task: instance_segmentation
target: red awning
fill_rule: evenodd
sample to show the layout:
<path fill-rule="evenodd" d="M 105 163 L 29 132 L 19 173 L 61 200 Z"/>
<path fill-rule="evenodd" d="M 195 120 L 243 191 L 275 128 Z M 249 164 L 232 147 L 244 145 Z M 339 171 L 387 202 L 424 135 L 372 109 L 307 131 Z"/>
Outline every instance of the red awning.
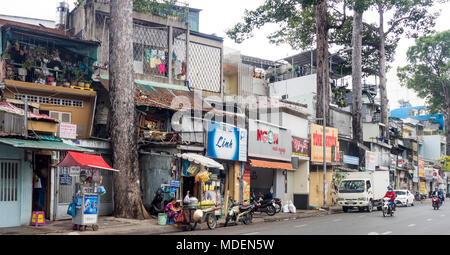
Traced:
<path fill-rule="evenodd" d="M 266 161 L 260 160 L 250 159 L 250 162 L 253 167 L 270 168 L 279 169 L 294 170 L 291 163 L 279 162 Z"/>
<path fill-rule="evenodd" d="M 58 167 L 66 167 L 79 166 L 83 169 L 97 168 L 99 169 L 115 171 L 120 171 L 110 167 L 104 160 L 101 156 L 94 155 L 76 152 L 71 151 L 66 154 L 66 155 L 61 162 L 60 162 L 55 166 Z"/>

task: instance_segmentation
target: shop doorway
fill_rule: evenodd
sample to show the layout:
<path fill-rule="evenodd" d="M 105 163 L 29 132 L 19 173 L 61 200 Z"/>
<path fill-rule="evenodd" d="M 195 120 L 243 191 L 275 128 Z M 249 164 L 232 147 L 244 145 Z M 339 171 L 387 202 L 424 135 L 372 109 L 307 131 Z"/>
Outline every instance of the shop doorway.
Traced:
<path fill-rule="evenodd" d="M 44 211 L 46 219 L 50 219 L 50 208 L 51 194 L 50 190 L 51 184 L 51 155 L 45 154 L 44 153 L 40 154 L 36 153 L 34 158 L 33 171 L 33 183 L 32 206 L 32 211 Z"/>
<path fill-rule="evenodd" d="M 182 197 L 183 199 L 186 195 L 189 190 L 189 192 L 190 196 L 197 197 L 198 197 L 198 189 L 195 187 L 197 186 L 195 183 L 195 177 L 181 177 L 183 178 L 183 182 L 182 189 L 183 187 L 182 193 Z"/>

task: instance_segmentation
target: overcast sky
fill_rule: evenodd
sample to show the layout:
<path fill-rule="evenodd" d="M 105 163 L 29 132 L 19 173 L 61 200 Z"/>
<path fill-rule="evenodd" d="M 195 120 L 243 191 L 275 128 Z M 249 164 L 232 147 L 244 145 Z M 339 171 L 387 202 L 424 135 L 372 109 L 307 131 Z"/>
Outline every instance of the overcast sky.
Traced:
<path fill-rule="evenodd" d="M 254 37 L 245 41 L 241 44 L 236 44 L 225 36 L 225 31 L 236 23 L 242 20 L 245 9 L 254 9 L 265 1 L 263 0 L 228 0 L 224 1 L 216 0 L 185 0 L 193 8 L 202 9 L 200 16 L 200 32 L 211 34 L 215 33 L 216 35 L 224 38 L 224 46 L 239 50 L 243 54 L 271 60 L 277 60 L 300 52 L 292 50 L 288 45 L 275 46 L 269 43 L 266 37 L 270 32 L 275 30 L 278 26 L 270 24 L 263 27 L 262 29 L 254 31 Z M 56 0 L 1 0 L 0 14 L 20 16 L 52 20 L 55 20 Z M 398 99 L 407 99 L 414 105 L 418 105 L 423 104 L 423 100 L 416 97 L 414 92 L 400 86 L 396 74 L 397 66 L 403 66 L 406 62 L 406 52 L 409 46 L 414 45 L 414 40 L 402 39 L 396 53 L 393 67 L 387 76 L 389 101 L 391 109 L 398 108 Z M 436 9 L 442 10 L 441 15 L 438 19 L 435 30 L 440 31 L 450 29 L 448 18 L 450 15 L 450 4 L 438 6 Z M 366 12 L 363 18 L 368 21 L 376 22 L 378 18 L 375 12 Z M 74 0 L 68 0 L 71 10 L 74 6 Z M 368 81 L 373 82 L 374 78 Z"/>

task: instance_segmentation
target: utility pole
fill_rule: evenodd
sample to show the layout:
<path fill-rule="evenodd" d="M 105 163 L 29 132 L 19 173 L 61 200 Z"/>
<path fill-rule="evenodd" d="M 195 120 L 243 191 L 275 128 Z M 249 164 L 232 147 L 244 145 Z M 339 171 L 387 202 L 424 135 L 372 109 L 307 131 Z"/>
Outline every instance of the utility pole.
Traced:
<path fill-rule="evenodd" d="M 24 136 L 26 140 L 28 137 L 28 98 L 29 97 L 25 96 L 24 101 Z"/>

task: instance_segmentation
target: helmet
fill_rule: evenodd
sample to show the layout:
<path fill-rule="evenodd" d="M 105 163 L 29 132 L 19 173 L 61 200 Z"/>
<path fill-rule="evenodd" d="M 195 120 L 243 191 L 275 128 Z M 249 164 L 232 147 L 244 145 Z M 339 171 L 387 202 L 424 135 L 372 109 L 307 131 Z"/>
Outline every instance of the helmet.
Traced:
<path fill-rule="evenodd" d="M 393 189 L 391 185 L 390 185 L 387 187 L 388 191 L 392 191 Z"/>

